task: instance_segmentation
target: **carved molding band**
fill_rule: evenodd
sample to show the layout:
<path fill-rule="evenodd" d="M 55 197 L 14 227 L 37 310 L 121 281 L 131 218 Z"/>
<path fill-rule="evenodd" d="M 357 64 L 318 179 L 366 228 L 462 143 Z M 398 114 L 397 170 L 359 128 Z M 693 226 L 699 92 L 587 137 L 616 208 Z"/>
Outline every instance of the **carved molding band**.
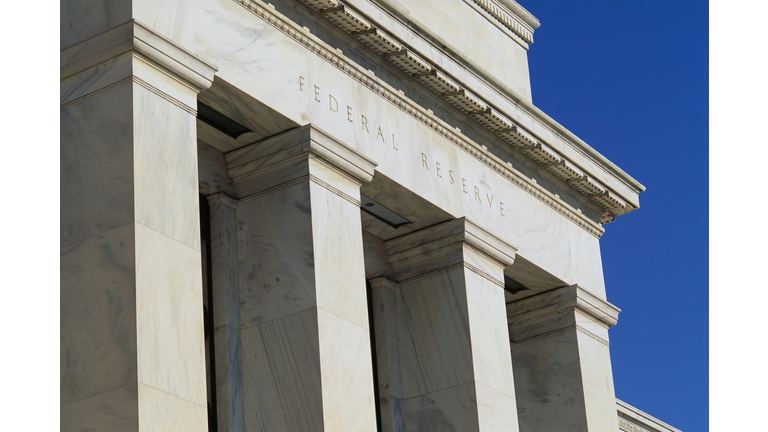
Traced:
<path fill-rule="evenodd" d="M 534 29 L 510 11 L 504 6 L 493 0 L 472 0 L 506 27 L 523 39 L 526 43 L 531 44 L 533 43 L 533 35 Z"/>
<path fill-rule="evenodd" d="M 264 3 L 258 0 L 232 0 L 237 3 L 308 49 L 397 107 L 427 126 L 484 164 L 597 238 L 601 237 L 604 231 L 601 225 L 593 221 L 552 193 L 546 190 L 511 167 L 511 165 L 490 153 L 480 145 L 456 133 L 454 128 L 436 117 L 430 112 L 404 96 L 355 63 L 339 56 L 335 50 L 295 23 L 278 15 Z M 513 125 L 513 128 L 504 130 L 508 135 L 512 135 L 519 141 L 536 138 L 523 129 Z"/>
<path fill-rule="evenodd" d="M 627 432 L 652 432 L 647 429 L 637 425 L 621 417 L 618 417 L 619 430 Z"/>

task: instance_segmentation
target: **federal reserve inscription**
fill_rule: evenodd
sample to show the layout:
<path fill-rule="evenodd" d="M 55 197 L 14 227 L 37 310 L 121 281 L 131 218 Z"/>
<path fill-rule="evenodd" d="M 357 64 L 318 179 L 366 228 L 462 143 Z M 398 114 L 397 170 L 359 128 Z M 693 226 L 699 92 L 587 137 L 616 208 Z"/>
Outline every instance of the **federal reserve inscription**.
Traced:
<path fill-rule="evenodd" d="M 311 103 L 323 104 L 327 109 L 344 117 L 351 127 L 359 127 L 361 131 L 367 134 L 374 140 L 381 143 L 390 151 L 398 152 L 402 146 L 400 138 L 392 128 L 382 125 L 378 120 L 367 115 L 360 108 L 348 105 L 329 92 L 325 92 L 317 85 L 310 83 L 304 76 L 299 76 L 299 92 L 310 92 Z M 421 170 L 427 175 L 441 182 L 447 187 L 460 188 L 461 192 L 469 199 L 479 205 L 506 218 L 505 203 L 498 199 L 495 200 L 493 191 L 471 183 L 455 169 L 423 152 L 416 155 Z"/>

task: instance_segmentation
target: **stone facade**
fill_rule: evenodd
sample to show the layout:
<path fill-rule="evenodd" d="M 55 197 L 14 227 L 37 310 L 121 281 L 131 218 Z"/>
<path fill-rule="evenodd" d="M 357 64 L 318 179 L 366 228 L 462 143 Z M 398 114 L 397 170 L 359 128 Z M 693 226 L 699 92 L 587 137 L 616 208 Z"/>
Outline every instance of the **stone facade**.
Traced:
<path fill-rule="evenodd" d="M 533 105 L 526 57 L 539 21 L 513 0 L 456 0 L 441 2 L 383 0 L 162 0 L 111 0 L 95 5 L 65 0 L 61 5 L 61 423 L 62 431 L 108 430 L 261 431 L 673 431 L 677 430 L 615 399 L 607 330 L 617 322 L 619 309 L 608 302 L 598 243 L 606 224 L 638 207 L 643 186 Z"/>

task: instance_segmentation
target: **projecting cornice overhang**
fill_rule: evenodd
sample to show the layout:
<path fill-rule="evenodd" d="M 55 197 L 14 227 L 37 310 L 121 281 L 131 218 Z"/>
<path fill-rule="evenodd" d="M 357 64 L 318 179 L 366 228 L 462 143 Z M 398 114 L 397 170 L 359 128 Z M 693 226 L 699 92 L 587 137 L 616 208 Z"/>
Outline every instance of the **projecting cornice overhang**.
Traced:
<path fill-rule="evenodd" d="M 638 195 L 645 188 L 589 146 L 532 105 L 518 98 L 514 92 L 503 91 L 459 65 L 446 62 L 437 49 L 428 45 L 416 50 L 396 35 L 408 29 L 399 28 L 394 32 L 357 10 L 336 0 L 303 0 L 308 6 L 327 19 L 331 24 L 367 45 L 384 60 L 389 61 L 482 126 L 502 143 L 514 148 L 563 181 L 572 190 L 586 197 L 593 206 L 604 210 L 599 224 L 611 223 L 617 216 L 639 208 Z M 470 140 L 459 131 L 381 80 L 330 45 L 259 0 L 233 0 L 350 76 L 418 120 L 597 237 L 602 236 L 602 228 L 575 208 L 564 202 L 555 193 L 545 189 L 513 168 L 510 162 L 502 160 L 482 146 Z M 417 37 L 408 39 L 410 43 L 427 43 Z M 386 23 L 394 27 L 403 25 L 393 20 Z M 453 73 L 465 79 L 460 80 Z"/>
<path fill-rule="evenodd" d="M 533 44 L 533 33 L 540 25 L 539 21 L 531 14 L 513 0 L 464 0 L 473 3 L 479 6 L 494 19 L 501 23 L 505 27 L 523 40 L 527 44 Z"/>
<path fill-rule="evenodd" d="M 136 20 L 131 20 L 61 51 L 60 56 L 60 80 L 64 80 L 127 53 L 134 53 L 147 59 L 153 64 L 166 71 L 176 78 L 198 91 L 208 88 L 212 83 L 217 68 L 200 59 L 196 55 Z"/>

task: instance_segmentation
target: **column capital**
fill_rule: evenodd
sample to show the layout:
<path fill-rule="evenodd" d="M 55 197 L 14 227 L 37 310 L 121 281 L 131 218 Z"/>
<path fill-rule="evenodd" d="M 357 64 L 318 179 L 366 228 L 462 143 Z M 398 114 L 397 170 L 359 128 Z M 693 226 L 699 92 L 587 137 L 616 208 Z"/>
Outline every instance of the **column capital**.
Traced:
<path fill-rule="evenodd" d="M 372 180 L 377 163 L 324 131 L 311 124 L 306 124 L 231 152 L 225 155 L 229 175 L 240 189 L 239 196 L 243 197 L 269 188 L 278 186 L 277 182 L 284 183 L 298 177 L 309 175 L 314 180 L 321 182 L 329 182 L 328 175 L 334 177 L 334 181 L 345 178 L 355 184 L 356 188 Z M 331 169 L 323 179 L 319 178 L 320 166 Z M 350 191 L 342 191 L 349 195 L 359 204 L 359 190 L 354 194 Z M 336 189 L 339 186 L 324 184 Z"/>
<path fill-rule="evenodd" d="M 372 288 L 383 288 L 393 292 L 397 289 L 399 283 L 385 276 L 378 276 L 368 280 Z"/>
<path fill-rule="evenodd" d="M 401 279 L 416 276 L 459 264 L 468 264 L 468 259 L 465 248 L 494 263 L 502 270 L 513 263 L 517 248 L 492 234 L 466 217 L 462 217 L 385 242 L 390 261 Z"/>
<path fill-rule="evenodd" d="M 213 81 L 214 74 L 218 69 L 214 66 L 198 58 L 195 54 L 136 20 L 131 20 L 65 49 L 60 52 L 60 80 L 63 81 L 89 69 L 121 56 L 132 53 L 142 57 L 165 72 L 178 79 L 198 92 L 210 87 Z"/>
<path fill-rule="evenodd" d="M 206 197 L 210 206 L 223 205 L 236 210 L 239 200 L 230 196 L 223 192 L 217 192 Z"/>
<path fill-rule="evenodd" d="M 510 336 L 513 343 L 575 327 L 584 332 L 588 332 L 592 336 L 597 336 L 607 343 L 607 329 L 616 325 L 620 309 L 577 285 L 570 285 L 506 304 L 507 314 L 510 325 Z"/>

